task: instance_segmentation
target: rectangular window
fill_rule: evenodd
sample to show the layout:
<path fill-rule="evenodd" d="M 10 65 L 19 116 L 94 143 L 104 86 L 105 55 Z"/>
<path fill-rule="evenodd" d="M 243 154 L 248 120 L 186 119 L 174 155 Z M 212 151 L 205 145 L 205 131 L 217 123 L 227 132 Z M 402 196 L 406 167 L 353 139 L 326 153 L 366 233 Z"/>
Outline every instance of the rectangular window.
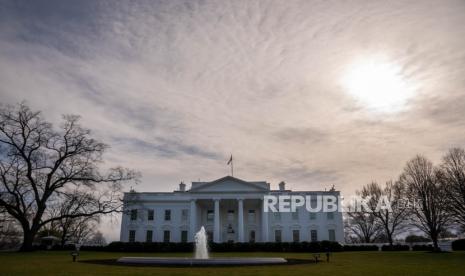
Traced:
<path fill-rule="evenodd" d="M 235 214 L 234 210 L 228 210 L 227 219 L 229 222 L 235 221 L 234 220 L 234 212 Z"/>
<path fill-rule="evenodd" d="M 182 232 L 181 230 L 181 242 L 186 243 L 188 240 L 188 231 L 183 230 Z"/>
<path fill-rule="evenodd" d="M 164 219 L 166 221 L 171 221 L 171 210 L 167 209 L 169 210 L 165 210 L 165 214 Z"/>
<path fill-rule="evenodd" d="M 317 218 L 317 213 L 315 212 L 310 212 L 309 215 L 310 220 L 316 220 Z"/>
<path fill-rule="evenodd" d="M 249 236 L 249 242 L 254 243 L 255 241 L 255 231 L 253 230 L 251 230 Z"/>
<path fill-rule="evenodd" d="M 293 237 L 293 242 L 299 242 L 300 240 L 300 231 L 298 230 L 294 230 L 292 231 Z"/>
<path fill-rule="evenodd" d="M 281 230 L 275 230 L 275 242 L 281 242 L 282 240 Z"/>
<path fill-rule="evenodd" d="M 328 212 L 327 215 L 327 219 L 329 220 L 333 220 L 334 218 L 334 212 Z"/>
<path fill-rule="evenodd" d="M 214 211 L 212 210 L 207 210 L 207 222 L 213 222 L 214 218 Z"/>
<path fill-rule="evenodd" d="M 132 221 L 137 220 L 137 209 L 132 209 L 130 212 L 130 217 Z"/>
<path fill-rule="evenodd" d="M 299 214 L 297 210 L 294 212 L 292 212 L 292 220 L 298 220 L 299 218 Z"/>
<path fill-rule="evenodd" d="M 317 234 L 317 230 L 311 230 L 311 242 L 317 242 L 318 240 Z"/>
<path fill-rule="evenodd" d="M 129 242 L 135 242 L 135 237 L 136 231 L 134 230 L 130 230 L 129 233 Z"/>
<path fill-rule="evenodd" d="M 187 221 L 188 219 L 188 209 L 182 209 L 181 212 L 181 217 L 182 221 Z"/>
<path fill-rule="evenodd" d="M 153 241 L 153 231 L 151 230 L 147 230 L 146 235 L 146 242 L 150 243 L 151 242 Z"/>
<path fill-rule="evenodd" d="M 167 243 L 170 242 L 170 231 L 166 230 L 162 233 L 164 233 L 163 236 L 163 242 Z"/>
<path fill-rule="evenodd" d="M 333 229 L 329 229 L 328 231 L 329 241 L 336 241 L 335 234 L 335 230 Z"/>
<path fill-rule="evenodd" d="M 154 219 L 154 210 L 148 210 L 148 219 L 149 221 L 153 221 Z"/>
<path fill-rule="evenodd" d="M 248 213 L 248 222 L 251 223 L 255 223 L 256 219 L 255 212 L 255 210 L 249 210 Z"/>

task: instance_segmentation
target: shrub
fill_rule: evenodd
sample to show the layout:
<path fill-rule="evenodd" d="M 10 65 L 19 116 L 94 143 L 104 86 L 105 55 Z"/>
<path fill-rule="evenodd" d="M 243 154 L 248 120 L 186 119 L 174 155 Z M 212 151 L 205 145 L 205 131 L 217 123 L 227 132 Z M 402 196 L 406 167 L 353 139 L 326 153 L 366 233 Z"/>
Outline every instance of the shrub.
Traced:
<path fill-rule="evenodd" d="M 465 250 L 465 239 L 459 239 L 452 242 L 452 249 L 455 250 Z"/>
<path fill-rule="evenodd" d="M 423 236 L 414 235 L 410 235 L 405 238 L 405 242 L 409 243 L 422 242 L 431 242 L 431 239 L 428 238 Z"/>
<path fill-rule="evenodd" d="M 433 251 L 434 249 L 435 248 L 431 245 L 414 245 L 412 248 L 413 251 Z"/>
<path fill-rule="evenodd" d="M 397 245 L 383 245 L 381 248 L 382 251 L 409 251 L 410 249 L 411 248 L 407 245 L 395 244 Z"/>

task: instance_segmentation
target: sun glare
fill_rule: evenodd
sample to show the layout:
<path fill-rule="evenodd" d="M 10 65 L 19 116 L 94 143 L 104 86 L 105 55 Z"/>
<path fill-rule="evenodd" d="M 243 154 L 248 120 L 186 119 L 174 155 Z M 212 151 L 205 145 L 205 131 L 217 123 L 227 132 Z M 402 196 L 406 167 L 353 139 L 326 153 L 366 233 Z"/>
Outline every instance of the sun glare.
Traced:
<path fill-rule="evenodd" d="M 393 113 L 402 110 L 406 106 L 408 99 L 412 96 L 412 92 L 408 87 L 402 75 L 400 66 L 387 62 L 382 59 L 367 59 L 360 60 L 349 66 L 343 80 L 347 92 L 354 97 L 358 104 L 372 111 Z"/>

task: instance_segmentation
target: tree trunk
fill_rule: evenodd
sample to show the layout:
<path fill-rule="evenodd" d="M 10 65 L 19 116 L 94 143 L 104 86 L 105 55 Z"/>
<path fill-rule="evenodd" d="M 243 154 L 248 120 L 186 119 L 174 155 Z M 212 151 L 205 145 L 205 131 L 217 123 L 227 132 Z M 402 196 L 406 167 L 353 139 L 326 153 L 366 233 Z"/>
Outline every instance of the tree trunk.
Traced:
<path fill-rule="evenodd" d="M 433 244 L 434 250 L 435 252 L 439 252 L 441 250 L 439 248 L 437 239 L 433 239 Z"/>
<path fill-rule="evenodd" d="M 393 231 L 392 233 L 388 227 L 385 227 L 385 229 L 386 235 L 388 239 L 389 245 L 391 248 L 393 245 Z"/>
<path fill-rule="evenodd" d="M 61 239 L 61 247 L 64 247 L 66 242 L 67 231 L 64 229 L 66 228 L 65 226 L 62 232 Z"/>
<path fill-rule="evenodd" d="M 433 243 L 433 251 L 435 252 L 439 252 L 440 250 L 439 246 L 438 245 L 438 234 L 435 233 L 431 235 L 431 239 Z"/>
<path fill-rule="evenodd" d="M 389 248 L 392 249 L 393 247 L 393 242 L 392 237 L 388 236 L 388 238 Z"/>
<path fill-rule="evenodd" d="M 33 241 L 36 234 L 32 231 L 23 229 L 23 242 L 19 250 L 19 251 L 24 252 L 34 251 L 33 250 Z"/>

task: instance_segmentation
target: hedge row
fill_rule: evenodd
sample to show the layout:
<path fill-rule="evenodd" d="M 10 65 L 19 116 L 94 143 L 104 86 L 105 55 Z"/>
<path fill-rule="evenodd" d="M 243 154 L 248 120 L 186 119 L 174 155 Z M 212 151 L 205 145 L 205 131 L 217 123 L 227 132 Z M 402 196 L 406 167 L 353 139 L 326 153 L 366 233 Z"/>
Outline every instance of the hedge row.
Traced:
<path fill-rule="evenodd" d="M 413 247 L 412 245 L 412 250 L 415 251 L 433 251 L 434 249 L 435 248 L 431 245 L 414 245 Z"/>
<path fill-rule="evenodd" d="M 288 243 L 287 242 L 277 243 L 270 242 L 266 243 L 214 243 L 210 245 L 211 251 L 216 252 L 256 252 L 260 251 L 269 252 L 323 252 L 327 251 L 336 252 L 343 251 L 343 246 L 336 242 L 324 241 L 319 242 L 310 242 Z"/>
<path fill-rule="evenodd" d="M 381 248 L 382 251 L 409 251 L 410 249 L 411 248 L 407 245 L 404 245 L 396 244 L 394 245 L 383 245 Z"/>
<path fill-rule="evenodd" d="M 345 245 L 344 244 L 343 251 L 377 251 L 379 250 L 378 246 L 374 245 Z"/>
<path fill-rule="evenodd" d="M 104 251 L 117 252 L 193 252 L 194 248 L 193 243 L 165 243 L 155 242 L 151 243 L 137 242 L 129 243 L 131 242 L 113 242 L 108 245 L 100 249 Z M 88 250 L 91 248 L 84 248 L 83 246 L 82 250 Z"/>
<path fill-rule="evenodd" d="M 336 242 L 323 241 L 319 242 L 284 243 L 213 243 L 209 244 L 209 250 L 213 252 L 257 252 L 261 251 L 270 252 L 324 252 L 328 250 L 332 252 L 336 252 L 343 251 L 343 246 Z M 82 250 L 93 250 L 119 252 L 193 252 L 195 246 L 191 243 L 142 243 L 136 242 L 132 243 L 118 242 L 114 242 L 105 247 L 97 248 L 82 247 Z"/>
<path fill-rule="evenodd" d="M 345 245 L 343 248 L 344 251 L 378 251 L 379 247 L 375 245 Z M 402 245 L 396 244 L 398 245 L 391 245 L 393 246 L 387 245 L 383 245 L 381 248 L 382 251 L 409 251 L 410 247 L 407 245 Z M 419 249 L 417 250 L 421 250 L 423 249 Z"/>
<path fill-rule="evenodd" d="M 455 250 L 465 250 L 465 239 L 458 239 L 460 240 L 456 240 L 452 242 L 452 249 Z"/>
<path fill-rule="evenodd" d="M 328 250 L 332 252 L 349 251 L 378 251 L 379 247 L 375 245 L 345 245 L 343 246 L 336 242 L 324 241 L 319 242 L 281 243 L 210 243 L 209 250 L 213 252 L 304 252 L 325 252 Z M 194 243 L 160 243 L 156 242 L 152 243 L 134 242 L 135 243 L 119 242 L 113 242 L 106 246 L 82 246 L 80 250 L 87 251 L 127 252 L 194 252 Z M 382 251 L 410 251 L 409 245 L 383 245 L 381 248 Z M 452 242 L 453 250 L 465 250 L 465 239 Z M 432 245 L 414 245 L 412 248 L 413 251 L 433 251 Z M 55 246 L 51 250 L 74 250 L 74 245 L 66 245 L 65 247 Z M 35 248 L 38 249 L 46 249 L 44 248 Z"/>

